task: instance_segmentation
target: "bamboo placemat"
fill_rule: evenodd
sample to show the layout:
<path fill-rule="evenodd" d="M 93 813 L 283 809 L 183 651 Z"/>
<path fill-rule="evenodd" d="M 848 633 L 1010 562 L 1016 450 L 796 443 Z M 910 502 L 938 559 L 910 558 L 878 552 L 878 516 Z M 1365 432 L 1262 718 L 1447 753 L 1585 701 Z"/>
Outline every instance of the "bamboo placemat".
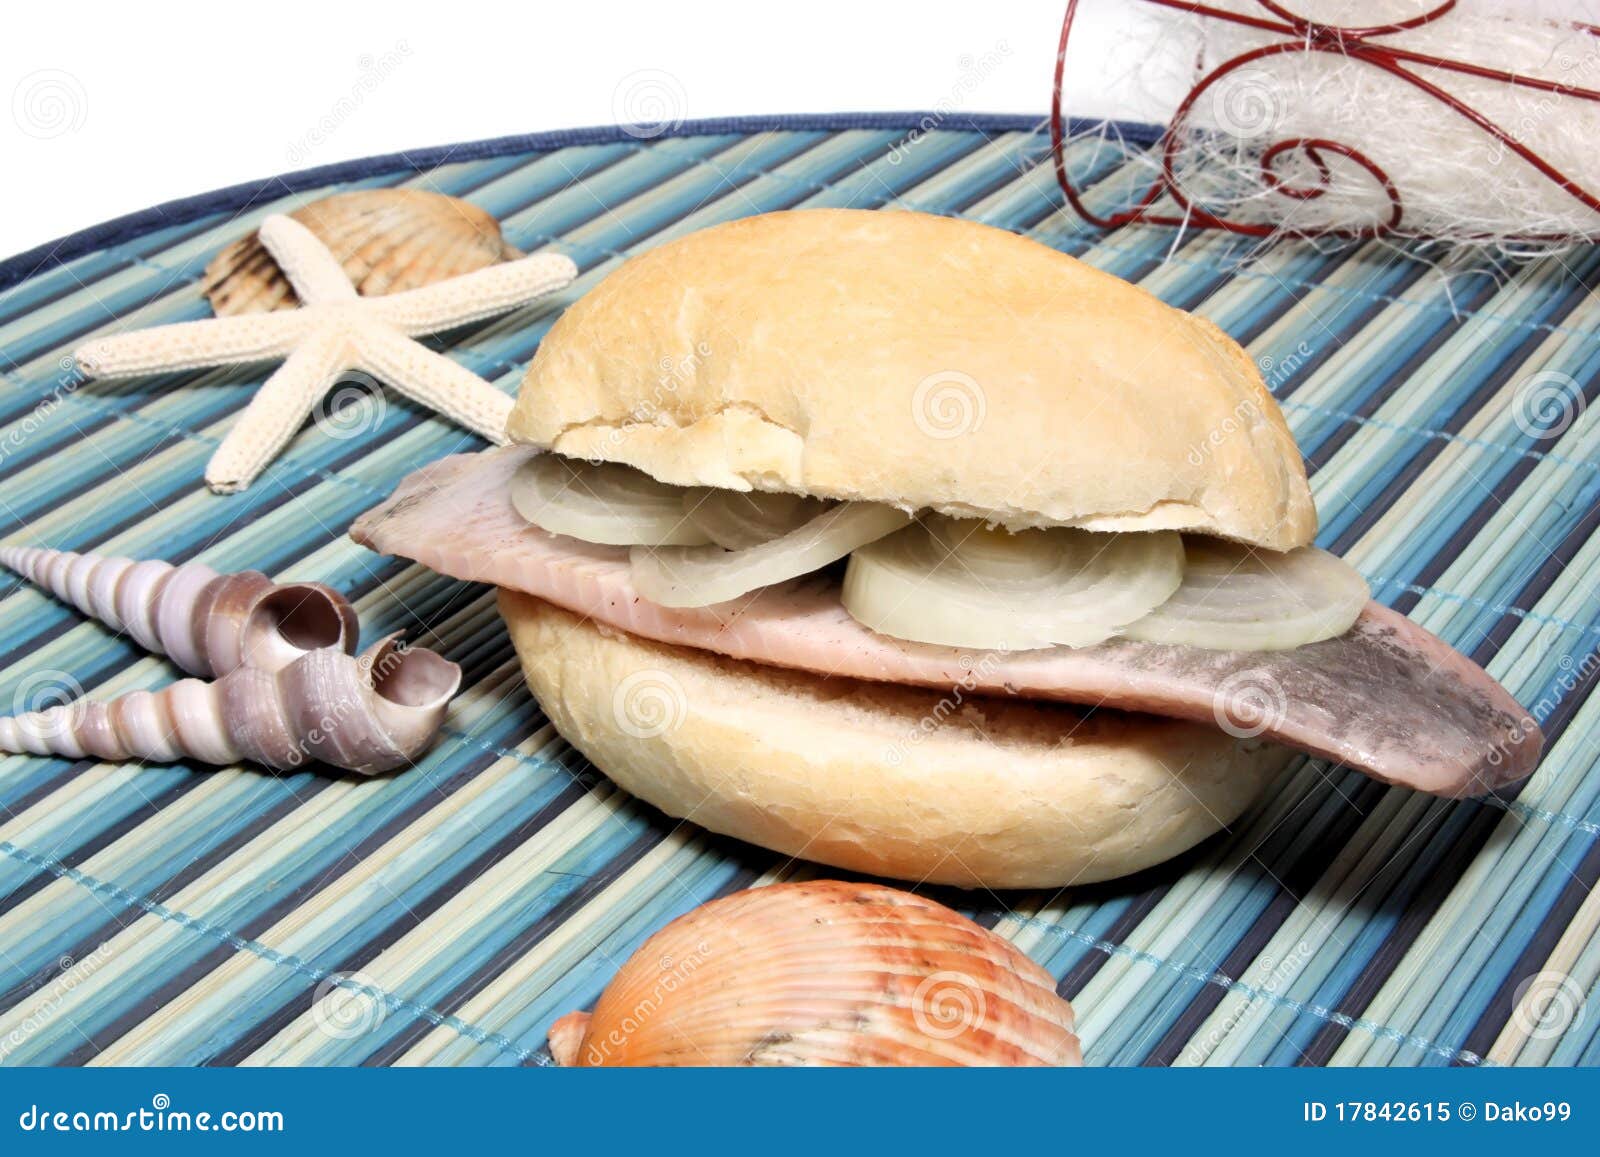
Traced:
<path fill-rule="evenodd" d="M 1065 212 L 1047 162 L 1047 133 L 1031 121 L 927 115 L 688 124 L 651 140 L 616 131 L 549 135 L 390 158 L 227 191 L 115 222 L 0 267 L 0 535 L 6 541 L 182 560 L 330 582 L 357 597 L 368 636 L 399 627 L 463 663 L 468 679 L 437 748 L 410 772 L 373 780 L 0 756 L 0 1062 L 14 1064 L 542 1064 L 548 1023 L 595 998 L 619 960 L 669 918 L 728 890 L 820 871 L 674 822 L 622 795 L 553 733 L 528 695 L 488 592 L 355 547 L 342 532 L 413 467 L 477 442 L 388 394 L 358 422 L 309 427 L 245 495 L 212 497 L 200 483 L 204 463 L 264 368 L 83 385 L 62 359 L 87 334 L 207 316 L 196 282 L 209 257 L 272 213 L 342 187 L 412 184 L 470 198 L 501 219 L 512 244 L 569 253 L 583 274 L 561 297 L 450 336 L 441 346 L 509 393 L 556 314 L 628 255 L 720 220 L 795 206 L 909 207 L 970 217 L 1036 237 L 1215 319 L 1256 355 L 1310 462 L 1327 547 L 1352 559 L 1386 600 L 1484 664 L 1543 720 L 1550 743 L 1542 768 L 1515 800 L 1451 803 L 1384 787 L 1304 759 L 1233 829 L 1177 861 L 1128 880 L 1058 893 L 936 894 L 1012 938 L 1062 980 L 1093 1064 L 1593 1064 L 1600 1060 L 1596 726 L 1600 458 L 1598 250 L 1553 255 L 1499 277 L 1464 267 L 1445 279 L 1425 261 L 1376 242 L 1336 251 L 1284 244 L 1253 261 L 1237 239 L 1135 227 L 1104 235 Z M 172 669 L 9 576 L 0 580 L 0 712 L 50 680 L 104 696 L 170 680 Z M 1108 196 L 1126 175 L 1112 154 L 1081 137 L 1067 147 L 1073 172 Z M 1565 424 L 1528 421 L 1529 379 L 1577 383 Z"/>

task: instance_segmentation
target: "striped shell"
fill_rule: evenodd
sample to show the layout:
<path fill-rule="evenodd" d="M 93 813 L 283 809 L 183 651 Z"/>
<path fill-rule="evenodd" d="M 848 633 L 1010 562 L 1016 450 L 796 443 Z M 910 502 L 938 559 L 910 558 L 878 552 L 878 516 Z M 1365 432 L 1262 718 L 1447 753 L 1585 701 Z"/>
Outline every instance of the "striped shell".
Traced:
<path fill-rule="evenodd" d="M 340 193 L 308 204 L 288 214 L 307 228 L 336 255 L 360 295 L 373 296 L 417 288 L 522 256 L 519 251 L 504 242 L 497 220 L 480 207 L 453 197 L 416 188 L 358 190 Z M 293 289 L 254 232 L 221 251 L 206 268 L 201 285 L 217 316 L 293 308 L 299 304 Z"/>
<path fill-rule="evenodd" d="M 358 657 L 332 647 L 307 652 L 276 672 L 242 665 L 214 682 L 187 678 L 154 691 L 136 691 L 109 701 L 80 699 L 48 710 L 0 719 L 0 751 L 119 761 L 134 759 L 163 762 L 185 759 L 220 766 L 248 761 L 276 769 L 295 769 L 313 761 L 369 775 L 409 765 L 433 743 L 461 679 L 460 667 L 423 648 L 402 648 L 392 634 Z"/>
<path fill-rule="evenodd" d="M 759 888 L 724 897 L 687 913 L 656 933 L 624 964 L 593 1009 L 564 1016 L 549 1030 L 550 1051 L 559 1064 L 577 1066 L 773 1066 L 1076 1065 L 1082 1062 L 1070 1005 L 1056 994 L 1051 976 L 1005 940 L 934 901 L 879 885 L 825 880 Z"/>
<path fill-rule="evenodd" d="M 320 583 L 277 584 L 255 570 L 223 574 L 197 561 L 182 564 L 13 546 L 0 548 L 0 564 L 119 632 L 128 632 L 145 650 L 167 655 L 178 667 L 194 675 L 217 678 L 242 665 L 278 671 L 309 651 L 329 647 L 353 654 L 359 631 L 356 613 L 342 594 Z"/>

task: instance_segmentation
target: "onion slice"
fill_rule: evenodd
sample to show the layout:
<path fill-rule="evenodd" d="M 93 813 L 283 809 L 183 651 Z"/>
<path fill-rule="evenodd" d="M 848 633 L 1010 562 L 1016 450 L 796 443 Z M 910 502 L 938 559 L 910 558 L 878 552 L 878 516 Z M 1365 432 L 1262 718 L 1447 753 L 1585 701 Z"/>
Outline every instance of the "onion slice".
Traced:
<path fill-rule="evenodd" d="M 822 499 L 782 492 L 744 492 L 720 488 L 691 488 L 683 494 L 683 508 L 690 521 L 713 543 L 728 550 L 743 550 L 778 538 L 797 530 L 829 509 L 830 503 Z"/>
<path fill-rule="evenodd" d="M 1178 644 L 1211 649 L 1268 651 L 1290 649 L 1342 635 L 1349 630 L 1371 597 L 1363 577 L 1335 555 L 1310 546 L 1287 552 L 1272 552 L 1210 538 L 1187 538 L 1184 580 L 1177 592 L 1157 609 L 1128 628 L 1126 636 L 1148 642 Z"/>
<path fill-rule="evenodd" d="M 710 538 L 685 516 L 681 488 L 661 483 L 641 471 L 619 464 L 586 462 L 543 452 L 521 466 L 511 480 L 510 493 L 512 504 L 524 519 L 547 532 L 573 537 L 589 543 L 629 546 L 640 544 L 693 546 L 710 542 Z"/>
<path fill-rule="evenodd" d="M 1068 528 L 1025 530 L 1014 534 L 973 520 L 926 515 L 918 524 L 853 554 L 844 580 L 843 605 L 852 616 L 876 632 L 904 639 L 950 646 L 1002 650 L 1036 649 L 1055 645 L 1086 646 L 1108 639 L 1161 604 L 1180 587 L 1184 556 L 1182 540 L 1175 532 L 1100 533 Z"/>
<path fill-rule="evenodd" d="M 634 588 L 645 598 L 665 607 L 700 607 L 726 602 L 749 592 L 815 571 L 903 527 L 910 515 L 891 506 L 869 503 L 844 503 L 829 509 L 784 536 L 745 549 L 729 551 L 718 546 L 650 548 L 636 546 L 630 553 L 630 574 Z"/>

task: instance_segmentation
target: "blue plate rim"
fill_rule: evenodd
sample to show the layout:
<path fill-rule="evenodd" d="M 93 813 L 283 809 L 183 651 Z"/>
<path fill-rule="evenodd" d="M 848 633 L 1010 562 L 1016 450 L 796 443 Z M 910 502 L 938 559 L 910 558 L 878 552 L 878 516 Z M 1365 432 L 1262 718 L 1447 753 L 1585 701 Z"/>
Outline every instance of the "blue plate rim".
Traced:
<path fill-rule="evenodd" d="M 443 164 L 484 159 L 514 153 L 530 153 L 639 139 L 629 126 L 605 125 L 522 134 L 378 155 L 271 176 L 173 200 L 101 222 L 0 261 L 0 292 L 92 252 L 126 243 L 156 229 L 174 226 L 214 213 L 246 211 L 257 203 L 309 188 L 405 172 L 421 172 Z M 650 139 L 774 131 L 925 130 L 986 133 L 1041 130 L 1050 122 L 1046 115 L 951 113 L 929 110 L 911 111 L 755 115 L 686 120 L 651 135 Z M 1105 125 L 1135 143 L 1153 144 L 1163 132 L 1160 126 L 1135 122 L 1076 120 L 1069 122 L 1069 135 Z"/>

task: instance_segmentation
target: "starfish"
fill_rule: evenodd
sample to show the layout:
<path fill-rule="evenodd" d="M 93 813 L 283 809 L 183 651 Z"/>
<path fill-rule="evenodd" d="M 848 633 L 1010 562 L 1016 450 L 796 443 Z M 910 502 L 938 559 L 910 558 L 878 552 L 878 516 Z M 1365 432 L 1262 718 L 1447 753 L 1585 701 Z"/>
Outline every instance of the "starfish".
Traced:
<path fill-rule="evenodd" d="M 563 255 L 541 254 L 510 261 L 416 289 L 383 296 L 360 297 L 333 254 L 307 228 L 287 216 L 272 215 L 261 224 L 258 237 L 286 275 L 303 305 L 298 309 L 201 320 L 143 329 L 89 341 L 73 353 L 79 368 L 90 378 L 125 376 L 281 359 L 284 363 L 268 377 L 210 459 L 204 477 L 214 492 L 233 493 L 248 487 L 304 423 L 322 397 L 346 372 L 361 371 L 497 444 L 505 443 L 504 426 L 514 403 L 508 396 L 454 361 L 418 343 L 415 338 L 502 313 L 570 283 L 578 273 L 573 261 Z"/>

